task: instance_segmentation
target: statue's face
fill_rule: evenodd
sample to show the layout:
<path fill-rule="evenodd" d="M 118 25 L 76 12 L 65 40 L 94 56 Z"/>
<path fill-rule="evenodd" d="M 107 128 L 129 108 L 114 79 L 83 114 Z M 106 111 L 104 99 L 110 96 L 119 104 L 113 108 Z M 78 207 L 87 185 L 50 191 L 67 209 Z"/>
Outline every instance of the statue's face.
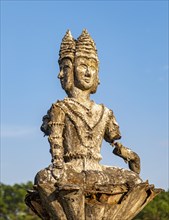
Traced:
<path fill-rule="evenodd" d="M 58 75 L 58 79 L 59 78 L 63 89 L 67 92 L 69 92 L 71 90 L 73 83 L 74 80 L 73 79 L 74 75 L 73 77 L 73 65 L 70 59 L 68 58 L 64 58 L 61 62 L 60 67 L 60 71 Z"/>
<path fill-rule="evenodd" d="M 98 81 L 98 66 L 97 62 L 93 59 L 89 58 L 90 59 L 80 57 L 75 59 L 75 70 L 74 83 L 76 87 L 82 90 L 88 90 L 92 89 L 92 88 L 96 81 Z"/>

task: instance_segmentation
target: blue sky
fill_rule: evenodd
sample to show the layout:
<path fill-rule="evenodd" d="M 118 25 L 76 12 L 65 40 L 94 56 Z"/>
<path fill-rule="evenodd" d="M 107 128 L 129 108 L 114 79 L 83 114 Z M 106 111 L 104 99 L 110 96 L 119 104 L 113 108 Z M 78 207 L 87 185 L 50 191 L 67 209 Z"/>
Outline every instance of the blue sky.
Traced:
<path fill-rule="evenodd" d="M 42 118 L 53 102 L 66 96 L 61 87 L 57 75 L 59 71 L 57 60 L 61 41 L 67 29 L 71 30 L 73 37 L 77 38 L 81 33 L 83 28 L 86 28 L 96 43 L 100 62 L 100 69 L 99 74 L 101 83 L 96 94 L 91 97 L 98 103 L 103 103 L 109 108 L 113 110 L 120 127 L 122 137 L 121 141 L 125 146 L 129 147 L 139 154 L 141 158 L 141 176 L 143 180 L 148 180 L 157 187 L 168 189 L 168 70 L 168 1 L 40 1 L 1 1 L 1 182 L 8 184 L 20 183 L 32 180 L 37 172 L 50 164 L 49 144 L 40 130 Z M 112 154 L 112 147 L 107 143 L 103 141 L 102 154 L 103 158 L 102 163 L 109 165 L 127 168 L 126 164 L 119 158 Z"/>

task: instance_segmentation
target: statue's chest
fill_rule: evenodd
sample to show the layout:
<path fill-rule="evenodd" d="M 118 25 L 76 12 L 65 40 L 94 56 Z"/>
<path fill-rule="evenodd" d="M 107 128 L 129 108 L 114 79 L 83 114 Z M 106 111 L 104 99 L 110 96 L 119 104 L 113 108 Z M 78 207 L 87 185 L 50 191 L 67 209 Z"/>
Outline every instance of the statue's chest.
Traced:
<path fill-rule="evenodd" d="M 66 116 L 73 120 L 76 125 L 80 128 L 82 125 L 82 127 L 86 127 L 87 129 L 92 130 L 99 125 L 103 117 L 104 113 L 104 106 L 94 106 L 90 109 L 84 108 L 80 106 L 70 105 L 68 106 L 69 112 L 68 110 Z"/>
<path fill-rule="evenodd" d="M 72 136 L 74 139 L 78 138 L 83 146 L 93 146 L 93 147 L 99 143 L 101 143 L 103 138 L 106 125 L 108 119 L 108 115 L 106 111 L 105 110 L 104 106 L 97 106 L 88 111 L 83 108 L 76 108 L 72 106 L 70 107 L 69 105 L 69 111 L 67 111 L 65 119 L 65 131 L 68 136 Z"/>
<path fill-rule="evenodd" d="M 66 142 L 76 142 L 77 138 L 80 141 L 83 146 L 93 146 L 98 144 L 102 142 L 105 130 L 106 124 L 108 120 L 108 109 L 103 106 L 105 105 L 98 105 L 94 103 L 93 102 L 89 109 L 83 104 L 73 101 L 75 100 L 69 99 L 67 99 L 62 102 L 59 102 L 57 105 L 64 111 L 65 115 L 65 121 L 64 138 Z"/>

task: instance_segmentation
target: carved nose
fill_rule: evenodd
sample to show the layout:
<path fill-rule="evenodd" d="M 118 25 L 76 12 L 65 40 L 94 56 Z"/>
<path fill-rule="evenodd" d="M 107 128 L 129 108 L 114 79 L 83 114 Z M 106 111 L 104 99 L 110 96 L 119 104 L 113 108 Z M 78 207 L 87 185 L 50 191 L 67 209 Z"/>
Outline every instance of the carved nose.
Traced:
<path fill-rule="evenodd" d="M 61 70 L 58 75 L 58 77 L 59 79 L 63 78 L 64 75 L 63 70 Z"/>
<path fill-rule="evenodd" d="M 89 68 L 87 68 L 85 74 L 85 76 L 90 77 L 91 75 L 90 70 L 89 72 Z"/>

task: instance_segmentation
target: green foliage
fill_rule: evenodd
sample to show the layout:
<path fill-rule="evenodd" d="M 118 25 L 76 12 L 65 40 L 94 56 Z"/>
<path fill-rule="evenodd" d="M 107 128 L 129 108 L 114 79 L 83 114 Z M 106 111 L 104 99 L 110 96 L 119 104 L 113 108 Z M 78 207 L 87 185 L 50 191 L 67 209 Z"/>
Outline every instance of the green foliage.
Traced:
<path fill-rule="evenodd" d="M 141 211 L 134 219 L 135 220 L 168 220 L 169 218 L 169 191 L 165 192 L 163 192 L 161 193 Z"/>
<path fill-rule="evenodd" d="M 0 220 L 39 220 L 39 218 L 35 216 L 25 204 L 24 201 L 27 189 L 31 189 L 32 187 L 32 182 L 29 182 L 25 184 L 14 184 L 13 186 L 7 185 L 0 183 Z"/>

